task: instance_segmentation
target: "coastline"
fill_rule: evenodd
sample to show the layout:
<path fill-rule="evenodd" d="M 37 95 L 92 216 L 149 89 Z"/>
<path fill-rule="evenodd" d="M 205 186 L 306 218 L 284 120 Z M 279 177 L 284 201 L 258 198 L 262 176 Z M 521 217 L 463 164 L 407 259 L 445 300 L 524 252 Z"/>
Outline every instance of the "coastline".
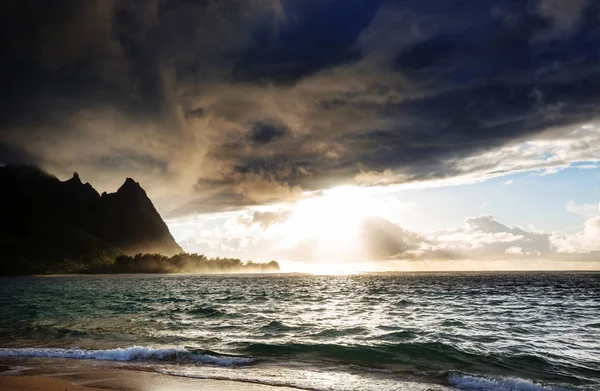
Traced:
<path fill-rule="evenodd" d="M 340 388 L 335 379 L 325 388 L 303 388 L 279 384 L 285 382 L 285 374 L 281 373 L 281 378 L 274 378 L 275 384 L 264 384 L 258 382 L 217 378 L 188 377 L 165 372 L 158 372 L 153 363 L 143 362 L 136 363 L 111 361 L 39 357 L 12 357 L 0 359 L 0 391 L 32 391 L 37 390 L 60 391 L 99 391 L 103 390 L 122 391 L 217 391 L 225 390 L 234 391 L 293 391 L 304 390 L 315 391 L 324 389 L 332 391 Z M 392 388 L 397 391 L 450 391 L 456 388 L 435 384 L 398 380 Z"/>
<path fill-rule="evenodd" d="M 245 390 L 254 391 L 298 391 L 298 388 L 266 385 L 246 382 L 228 380 L 202 379 L 174 376 L 156 372 L 142 366 L 138 367 L 110 361 L 82 360 L 46 358 L 22 358 L 0 359 L 0 391 L 32 391 L 37 390 L 60 391 L 100 391 L 104 390 L 123 391 L 165 391 L 169 390 L 186 391 L 218 391 L 222 390 L 241 391 Z"/>
<path fill-rule="evenodd" d="M 146 375 L 142 376 L 143 380 L 137 379 L 135 388 L 131 388 L 131 381 L 122 383 L 113 387 L 114 379 L 108 379 L 104 382 L 100 382 L 100 387 L 89 387 L 81 385 L 71 381 L 51 377 L 31 376 L 0 376 L 0 391 L 36 391 L 40 390 L 49 391 L 99 391 L 112 390 L 116 391 L 135 390 L 143 391 L 160 390 L 194 391 L 198 390 L 209 391 L 217 391 L 224 390 L 241 391 L 245 390 L 254 391 L 277 391 L 296 390 L 291 388 L 221 380 L 189 379 L 181 379 L 170 377 L 166 375 L 153 374 L 157 376 L 150 376 Z"/>

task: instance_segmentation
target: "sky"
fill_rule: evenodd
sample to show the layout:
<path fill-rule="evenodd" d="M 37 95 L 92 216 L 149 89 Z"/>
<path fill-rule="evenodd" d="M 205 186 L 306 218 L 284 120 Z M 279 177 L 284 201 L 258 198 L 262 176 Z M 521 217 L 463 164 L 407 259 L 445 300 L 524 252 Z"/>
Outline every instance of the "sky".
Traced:
<path fill-rule="evenodd" d="M 264 261 L 275 259 L 288 271 L 395 270 L 600 269 L 600 121 L 597 108 L 600 97 L 600 4 L 591 0 L 404 0 L 79 0 L 35 1 L 10 0 L 0 2 L 0 164 L 35 164 L 65 180 L 75 171 L 99 191 L 115 191 L 126 177 L 132 177 L 144 187 L 176 239 L 186 251 Z"/>

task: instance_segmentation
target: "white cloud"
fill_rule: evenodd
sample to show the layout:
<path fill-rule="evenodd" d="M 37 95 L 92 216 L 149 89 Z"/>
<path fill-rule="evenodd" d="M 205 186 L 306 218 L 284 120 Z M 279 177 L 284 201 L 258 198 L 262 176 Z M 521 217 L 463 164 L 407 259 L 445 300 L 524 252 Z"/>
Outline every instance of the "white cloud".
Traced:
<path fill-rule="evenodd" d="M 574 201 L 570 199 L 565 206 L 566 210 L 572 213 L 584 216 L 590 217 L 598 215 L 600 212 L 600 203 L 586 204 L 578 204 Z"/>
<path fill-rule="evenodd" d="M 512 256 L 519 255 L 523 256 L 537 252 L 548 254 L 550 250 L 548 235 L 542 232 L 530 232 L 517 227 L 509 227 L 498 222 L 491 215 L 483 215 L 474 217 L 466 218 L 463 226 L 433 233 L 428 236 L 432 244 L 429 249 L 440 250 L 452 250 L 456 256 L 468 259 L 503 259 L 508 255 Z"/>
<path fill-rule="evenodd" d="M 506 185 L 510 185 L 514 183 L 514 181 L 512 180 L 506 180 L 508 181 L 504 181 L 503 184 Z"/>
<path fill-rule="evenodd" d="M 523 254 L 522 249 L 519 247 L 514 246 L 507 248 L 505 251 L 506 254 L 510 254 L 521 255 Z"/>
<path fill-rule="evenodd" d="M 553 246 L 558 253 L 590 253 L 596 251 L 600 251 L 600 216 L 588 219 L 585 223 L 583 230 L 573 235 L 568 235 L 552 234 L 551 241 Z"/>
<path fill-rule="evenodd" d="M 392 183 L 398 182 L 399 178 L 397 174 L 396 176 L 391 169 L 387 169 L 381 172 L 369 170 L 363 167 L 359 167 L 360 171 L 355 177 L 355 181 L 360 184 L 365 185 L 384 185 Z"/>
<path fill-rule="evenodd" d="M 598 164 L 581 164 L 583 165 L 579 165 L 575 166 L 575 168 L 580 169 L 595 169 L 600 168 L 600 165 Z"/>

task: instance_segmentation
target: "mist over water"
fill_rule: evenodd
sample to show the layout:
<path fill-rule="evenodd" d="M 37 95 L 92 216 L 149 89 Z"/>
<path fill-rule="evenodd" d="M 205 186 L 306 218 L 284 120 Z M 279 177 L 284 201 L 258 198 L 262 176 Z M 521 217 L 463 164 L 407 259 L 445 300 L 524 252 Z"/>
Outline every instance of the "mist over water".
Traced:
<path fill-rule="evenodd" d="M 600 273 L 484 273 L 450 274 L 419 273 L 413 274 L 373 274 L 342 276 L 285 275 L 198 276 L 182 275 L 33 277 L 0 279 L 0 357 L 29 356 L 128 361 L 150 365 L 157 370 L 175 375 L 235 379 L 327 390 L 403 389 L 398 382 L 405 380 L 469 390 L 600 390 Z"/>

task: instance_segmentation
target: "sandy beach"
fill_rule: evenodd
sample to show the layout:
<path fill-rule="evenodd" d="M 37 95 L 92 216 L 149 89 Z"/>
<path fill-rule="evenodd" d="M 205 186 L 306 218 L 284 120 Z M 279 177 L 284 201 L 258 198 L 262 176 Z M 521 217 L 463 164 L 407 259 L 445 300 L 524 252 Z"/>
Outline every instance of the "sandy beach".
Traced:
<path fill-rule="evenodd" d="M 56 391 L 62 391 L 66 390 L 73 391 L 95 391 L 100 389 L 95 388 L 83 387 L 63 380 L 51 378 L 28 377 L 6 376 L 2 376 L 0 379 L 0 391 L 14 391 L 18 390 L 23 391 L 33 391 L 37 390 Z"/>
<path fill-rule="evenodd" d="M 139 378 L 140 374 L 135 374 L 136 379 L 112 378 L 101 380 L 96 379 L 93 383 L 97 383 L 102 387 L 87 387 L 70 381 L 49 377 L 19 376 L 0 376 L 0 391 L 36 391 L 40 390 L 49 391 L 88 391 L 111 390 L 123 390 L 156 391 L 169 390 L 176 391 L 199 390 L 210 391 L 225 390 L 240 391 L 244 390 L 257 391 L 280 390 L 295 390 L 291 388 L 268 386 L 248 383 L 216 380 L 190 379 L 181 379 L 159 374 L 144 374 Z"/>
<path fill-rule="evenodd" d="M 213 378 L 207 379 L 175 376 L 154 371 L 153 366 L 143 363 L 136 364 L 112 361 L 60 359 L 56 358 L 22 357 L 0 358 L 0 391 L 90 391 L 103 390 L 126 391 L 219 391 L 223 390 L 234 391 L 298 391 L 304 388 L 275 385 L 286 380 L 282 378 L 273 378 L 273 385 Z M 394 384 L 394 390 L 407 391 L 441 391 L 453 389 L 442 385 L 399 381 Z M 340 384 L 333 382 L 325 389 L 347 389 Z"/>
<path fill-rule="evenodd" d="M 17 359 L 3 359 L 0 363 L 0 391 L 89 391 L 104 390 L 127 391 L 212 391 L 225 390 L 240 391 L 244 390 L 255 391 L 298 391 L 294 388 L 272 386 L 250 383 L 224 380 L 198 379 L 172 376 L 148 371 L 143 368 L 135 370 L 118 363 L 61 359 L 21 358 Z"/>

